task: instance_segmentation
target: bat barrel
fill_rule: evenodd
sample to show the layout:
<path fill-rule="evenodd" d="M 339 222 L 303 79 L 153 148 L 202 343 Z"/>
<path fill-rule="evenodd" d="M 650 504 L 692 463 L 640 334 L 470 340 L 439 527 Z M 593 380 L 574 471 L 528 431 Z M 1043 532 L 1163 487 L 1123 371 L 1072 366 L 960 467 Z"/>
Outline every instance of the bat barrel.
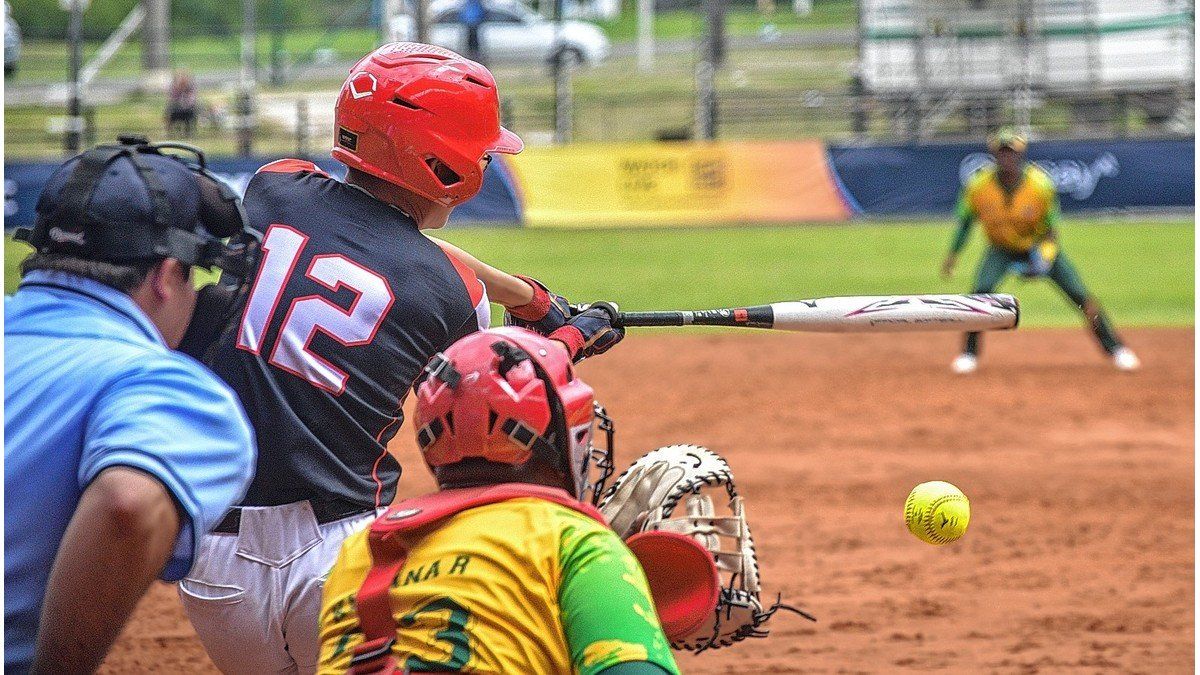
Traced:
<path fill-rule="evenodd" d="M 1013 296 L 1005 294 L 978 294 L 972 295 L 861 296 L 821 298 L 747 307 L 690 311 L 623 312 L 615 314 L 615 323 L 624 327 L 705 325 L 712 326 L 745 327 L 808 332 L 902 332 L 925 331 L 986 331 L 1012 329 L 1018 325 L 1020 314 L 1019 302 Z"/>
<path fill-rule="evenodd" d="M 976 294 L 972 295 L 929 295 L 836 297 L 774 304 L 774 329 L 816 332 L 891 332 L 956 331 L 971 332 L 1014 329 L 1019 321 L 1019 304 L 1013 296 L 1005 294 Z"/>

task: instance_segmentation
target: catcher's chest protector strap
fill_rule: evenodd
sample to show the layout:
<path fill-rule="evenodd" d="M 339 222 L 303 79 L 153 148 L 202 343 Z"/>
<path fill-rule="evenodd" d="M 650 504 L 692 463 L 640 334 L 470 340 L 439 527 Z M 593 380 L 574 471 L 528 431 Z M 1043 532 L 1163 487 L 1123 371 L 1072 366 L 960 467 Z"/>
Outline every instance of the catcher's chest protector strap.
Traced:
<path fill-rule="evenodd" d="M 398 502 L 391 507 L 371 525 L 368 538 L 373 565 L 356 596 L 357 613 L 365 641 L 355 649 L 348 675 L 364 675 L 368 673 L 400 673 L 404 671 L 391 652 L 398 629 L 388 595 L 391 585 L 405 564 L 409 550 L 419 537 L 418 531 L 468 509 L 518 498 L 539 498 L 579 512 L 607 525 L 607 521 L 597 509 L 570 496 L 565 490 L 540 485 L 520 483 L 505 483 L 486 487 L 445 490 Z"/>

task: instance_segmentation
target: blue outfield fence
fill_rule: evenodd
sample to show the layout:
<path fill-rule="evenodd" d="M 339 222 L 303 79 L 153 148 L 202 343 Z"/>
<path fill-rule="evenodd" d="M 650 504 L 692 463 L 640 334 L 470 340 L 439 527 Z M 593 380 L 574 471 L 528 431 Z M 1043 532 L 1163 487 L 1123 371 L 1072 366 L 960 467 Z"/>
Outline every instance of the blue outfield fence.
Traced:
<path fill-rule="evenodd" d="M 1064 211 L 1194 207 L 1194 138 L 1165 140 L 1038 141 L 1030 144 L 1029 157 L 1055 179 Z M 853 214 L 871 216 L 945 214 L 952 212 L 961 185 L 977 170 L 992 161 L 981 143 L 877 146 L 830 146 L 826 155 L 831 170 L 828 176 Z M 497 224 L 523 224 L 525 207 L 521 196 L 528 187 L 519 185 L 506 160 L 490 164 L 480 194 L 455 210 L 451 223 L 482 222 Z M 37 162 L 5 164 L 5 231 L 32 224 L 38 195 L 57 164 Z M 209 167 L 238 189 L 243 189 L 256 169 L 274 158 L 213 159 Z M 343 177 L 346 168 L 334 160 L 323 160 L 316 163 L 334 176 Z M 573 164 L 578 159 L 566 152 L 560 161 Z M 620 199 L 613 199 L 611 210 L 621 212 Z"/>
<path fill-rule="evenodd" d="M 1057 186 L 1064 211 L 1111 209 L 1168 208 L 1194 207 L 1195 168 L 1194 164 L 1195 138 L 1166 140 L 1035 141 L 1029 144 L 1028 157 L 1051 175 Z M 946 213 L 953 211 L 959 189 L 974 172 L 992 161 L 982 144 L 937 144 L 931 145 L 863 146 L 833 146 L 829 148 L 830 163 L 848 201 L 864 215 L 896 215 Z"/>
<path fill-rule="evenodd" d="M 522 213 L 511 173 L 503 162 L 492 162 L 487 169 L 480 193 L 454 210 L 451 223 L 480 222 L 519 224 L 522 220 Z M 59 164 L 47 162 L 16 162 L 5 164 L 5 207 L 4 226 L 7 233 L 16 228 L 32 226 L 35 219 L 35 207 L 43 186 Z M 235 158 L 210 160 L 207 167 L 241 192 L 259 167 L 277 158 Z M 344 165 L 331 159 L 314 162 L 321 168 L 339 179 L 344 177 L 346 170 Z"/>

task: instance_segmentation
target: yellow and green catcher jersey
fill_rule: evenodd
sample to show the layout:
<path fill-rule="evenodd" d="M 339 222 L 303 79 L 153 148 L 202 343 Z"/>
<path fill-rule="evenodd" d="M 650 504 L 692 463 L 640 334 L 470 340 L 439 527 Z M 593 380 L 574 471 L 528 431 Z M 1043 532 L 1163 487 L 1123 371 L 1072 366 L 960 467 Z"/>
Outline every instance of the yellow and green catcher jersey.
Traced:
<path fill-rule="evenodd" d="M 484 673 L 578 673 L 590 675 L 622 662 L 649 661 L 672 673 L 679 672 L 659 623 L 641 566 L 614 531 L 583 514 L 538 498 L 520 498 L 461 511 L 418 540 L 391 588 L 389 598 L 399 626 L 393 651 L 400 665 L 416 671 L 431 670 Z M 354 648 L 364 641 L 353 600 L 372 566 L 367 530 L 348 538 L 326 583 L 321 618 L 321 674 L 345 673 Z"/>
<path fill-rule="evenodd" d="M 1043 171 L 1031 163 L 1024 167 L 1022 180 L 1015 190 L 1010 193 L 1000 184 L 995 166 L 982 169 L 971 178 L 961 192 L 957 212 L 960 222 L 970 219 L 978 220 L 990 241 L 994 246 L 1013 253 L 1025 253 L 1046 237 L 1050 229 L 1058 219 L 1059 207 L 1054 181 Z"/>

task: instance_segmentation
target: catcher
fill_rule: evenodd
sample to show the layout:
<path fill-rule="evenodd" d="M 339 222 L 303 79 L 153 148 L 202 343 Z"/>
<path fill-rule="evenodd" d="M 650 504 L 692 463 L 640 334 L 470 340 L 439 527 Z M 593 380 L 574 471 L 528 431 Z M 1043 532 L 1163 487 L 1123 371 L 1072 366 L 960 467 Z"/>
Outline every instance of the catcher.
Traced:
<path fill-rule="evenodd" d="M 438 481 L 439 491 L 395 504 L 368 529 L 348 538 L 325 585 L 321 624 L 321 673 L 386 673 L 438 671 L 639 674 L 678 673 L 669 647 L 701 649 L 760 634 L 762 622 L 771 615 L 757 604 L 757 566 L 739 503 L 736 519 L 713 518 L 689 499 L 689 515 L 706 516 L 699 531 L 668 517 L 684 495 L 710 484 L 735 493 L 724 461 L 700 448 L 685 447 L 707 455 L 701 463 L 668 447 L 639 460 L 609 491 L 606 506 L 632 535 L 626 547 L 593 505 L 611 473 L 612 425 L 564 354 L 543 337 L 511 326 L 466 336 L 430 361 L 416 399 L 417 436 L 425 460 Z M 719 539 L 725 532 L 735 532 L 739 550 L 714 557 L 724 569 L 753 570 L 751 586 L 722 589 L 713 554 L 696 539 Z M 597 416 L 609 439 L 603 451 L 591 445 L 592 427 Z M 662 490 L 652 490 L 633 485 L 653 479 Z"/>
<path fill-rule="evenodd" d="M 1002 129 L 988 139 L 988 146 L 996 165 L 978 171 L 963 188 L 957 208 L 958 226 L 950 250 L 942 264 L 942 277 L 951 277 L 973 222 L 979 220 L 989 241 L 976 275 L 973 293 L 991 293 L 1010 272 L 1029 278 L 1049 277 L 1084 315 L 1096 339 L 1120 371 L 1133 371 L 1141 365 L 1139 359 L 1119 338 L 1098 300 L 1086 288 L 1070 259 L 1060 250 L 1056 228 L 1060 217 L 1060 207 L 1053 181 L 1042 169 L 1025 161 L 1026 139 L 1009 129 Z M 973 373 L 977 369 L 980 333 L 972 332 L 965 335 L 963 351 L 952 363 L 952 370 L 959 374 Z"/>

